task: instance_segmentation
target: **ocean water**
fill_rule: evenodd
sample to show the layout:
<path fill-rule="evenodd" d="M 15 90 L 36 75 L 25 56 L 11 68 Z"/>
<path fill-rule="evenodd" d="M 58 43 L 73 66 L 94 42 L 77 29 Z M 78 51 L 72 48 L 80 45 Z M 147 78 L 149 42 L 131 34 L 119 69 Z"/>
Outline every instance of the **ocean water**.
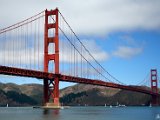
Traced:
<path fill-rule="evenodd" d="M 53 110 L 34 109 L 31 107 L 0 107 L 0 120 L 160 120 L 160 107 L 111 107 L 113 108 L 107 107 L 71 107 L 67 109 Z"/>

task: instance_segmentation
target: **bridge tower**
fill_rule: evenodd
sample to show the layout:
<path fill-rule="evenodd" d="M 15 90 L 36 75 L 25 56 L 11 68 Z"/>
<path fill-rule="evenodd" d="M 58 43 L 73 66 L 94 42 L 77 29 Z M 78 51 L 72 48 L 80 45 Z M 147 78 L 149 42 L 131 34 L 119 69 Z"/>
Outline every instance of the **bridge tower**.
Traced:
<path fill-rule="evenodd" d="M 54 9 L 56 10 L 50 10 L 52 11 L 45 10 L 45 17 L 44 34 L 44 72 L 49 72 L 49 62 L 53 61 L 52 62 L 54 63 L 53 66 L 55 74 L 59 74 L 59 39 L 58 22 L 58 9 Z M 44 102 L 45 106 L 46 104 L 51 102 L 54 106 L 59 106 L 59 80 L 58 76 L 53 80 L 44 79 Z M 55 53 L 49 53 L 49 45 L 52 44 L 53 44 L 52 49 L 54 52 Z M 49 20 L 49 16 L 52 20 L 52 22 L 50 21 Z M 53 34 L 51 36 L 49 33 L 49 32 Z M 52 102 L 50 101 L 53 100 Z"/>
<path fill-rule="evenodd" d="M 155 69 L 151 69 L 151 88 L 152 92 L 157 94 L 157 95 L 152 95 L 152 105 L 158 105 L 158 83 L 157 80 L 158 79 L 157 74 L 157 70 Z"/>

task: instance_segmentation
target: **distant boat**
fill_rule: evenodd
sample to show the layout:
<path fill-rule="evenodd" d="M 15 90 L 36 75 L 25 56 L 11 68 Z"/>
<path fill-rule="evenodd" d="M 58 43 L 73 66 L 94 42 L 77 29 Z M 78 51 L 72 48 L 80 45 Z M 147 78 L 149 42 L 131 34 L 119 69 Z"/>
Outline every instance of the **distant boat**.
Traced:
<path fill-rule="evenodd" d="M 105 106 L 106 108 L 106 103 Z"/>
<path fill-rule="evenodd" d="M 158 113 L 156 116 L 156 119 L 160 119 L 160 115 Z"/>
<path fill-rule="evenodd" d="M 119 107 L 127 107 L 124 105 L 120 105 L 119 103 Z"/>
<path fill-rule="evenodd" d="M 110 105 L 110 108 L 112 108 L 112 105 Z"/>
<path fill-rule="evenodd" d="M 119 107 L 119 103 L 117 101 L 116 107 Z"/>
<path fill-rule="evenodd" d="M 149 107 L 152 107 L 152 104 L 150 104 Z"/>
<path fill-rule="evenodd" d="M 7 108 L 8 106 L 8 102 L 6 106 Z"/>

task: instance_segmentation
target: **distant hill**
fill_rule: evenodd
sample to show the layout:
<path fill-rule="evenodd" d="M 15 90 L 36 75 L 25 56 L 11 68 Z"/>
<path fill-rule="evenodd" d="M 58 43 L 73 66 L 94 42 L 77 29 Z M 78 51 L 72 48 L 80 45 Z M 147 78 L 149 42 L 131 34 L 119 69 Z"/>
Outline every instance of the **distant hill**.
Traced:
<path fill-rule="evenodd" d="M 34 105 L 38 104 L 38 102 L 32 98 L 24 94 L 18 93 L 14 91 L 11 91 L 5 92 L 2 90 L 0 90 L 0 106 L 7 106 L 5 105 L 9 104 L 9 106 L 27 106 Z"/>
<path fill-rule="evenodd" d="M 151 97 L 148 95 L 141 93 L 134 92 L 123 90 L 98 86 L 80 84 L 76 84 L 76 85 L 68 87 L 65 88 L 60 90 L 60 100 L 63 105 L 76 105 L 74 106 L 81 105 L 105 105 L 103 104 L 110 105 L 124 104 L 127 105 L 143 105 L 141 104 L 147 105 L 150 103 Z M 43 94 L 43 86 L 39 84 L 29 84 L 19 85 L 11 83 L 7 83 L 7 84 L 0 83 L 0 106 L 3 106 L 7 104 L 7 103 L 12 106 L 25 106 L 36 105 L 40 105 L 42 104 Z"/>
<path fill-rule="evenodd" d="M 12 106 L 25 106 L 36 105 L 40 105 L 42 103 L 43 91 L 43 86 L 39 84 L 29 84 L 19 85 L 11 83 L 7 83 L 7 84 L 0 83 L 0 106 L 3 106 L 7 104 L 7 103 Z"/>
<path fill-rule="evenodd" d="M 61 102 L 65 105 L 102 105 L 106 104 L 107 105 L 117 105 L 117 103 L 122 105 L 146 105 L 150 104 L 151 97 L 148 95 L 141 93 L 134 92 L 130 91 L 123 90 L 112 88 L 108 88 L 106 87 L 89 85 L 77 84 L 77 85 L 65 88 L 61 90 Z"/>

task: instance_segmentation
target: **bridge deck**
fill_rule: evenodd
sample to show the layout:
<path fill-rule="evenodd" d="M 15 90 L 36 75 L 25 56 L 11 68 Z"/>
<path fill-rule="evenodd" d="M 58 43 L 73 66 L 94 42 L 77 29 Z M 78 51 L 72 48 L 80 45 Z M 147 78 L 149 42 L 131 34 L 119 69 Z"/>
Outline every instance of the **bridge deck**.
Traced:
<path fill-rule="evenodd" d="M 0 66 L 0 74 L 8 75 L 19 76 L 27 77 L 31 77 L 39 79 L 49 79 L 51 80 L 54 79 L 57 75 L 60 79 L 60 81 L 70 82 L 79 83 L 95 85 L 108 87 L 122 89 L 132 91 L 148 94 L 154 96 L 160 95 L 152 92 L 152 91 L 141 89 L 143 88 L 138 88 L 134 86 L 129 86 L 117 84 L 115 83 L 107 82 L 99 80 L 84 78 L 77 77 L 64 75 L 58 74 L 48 73 L 40 71 L 31 70 L 18 68 L 4 66 Z"/>

